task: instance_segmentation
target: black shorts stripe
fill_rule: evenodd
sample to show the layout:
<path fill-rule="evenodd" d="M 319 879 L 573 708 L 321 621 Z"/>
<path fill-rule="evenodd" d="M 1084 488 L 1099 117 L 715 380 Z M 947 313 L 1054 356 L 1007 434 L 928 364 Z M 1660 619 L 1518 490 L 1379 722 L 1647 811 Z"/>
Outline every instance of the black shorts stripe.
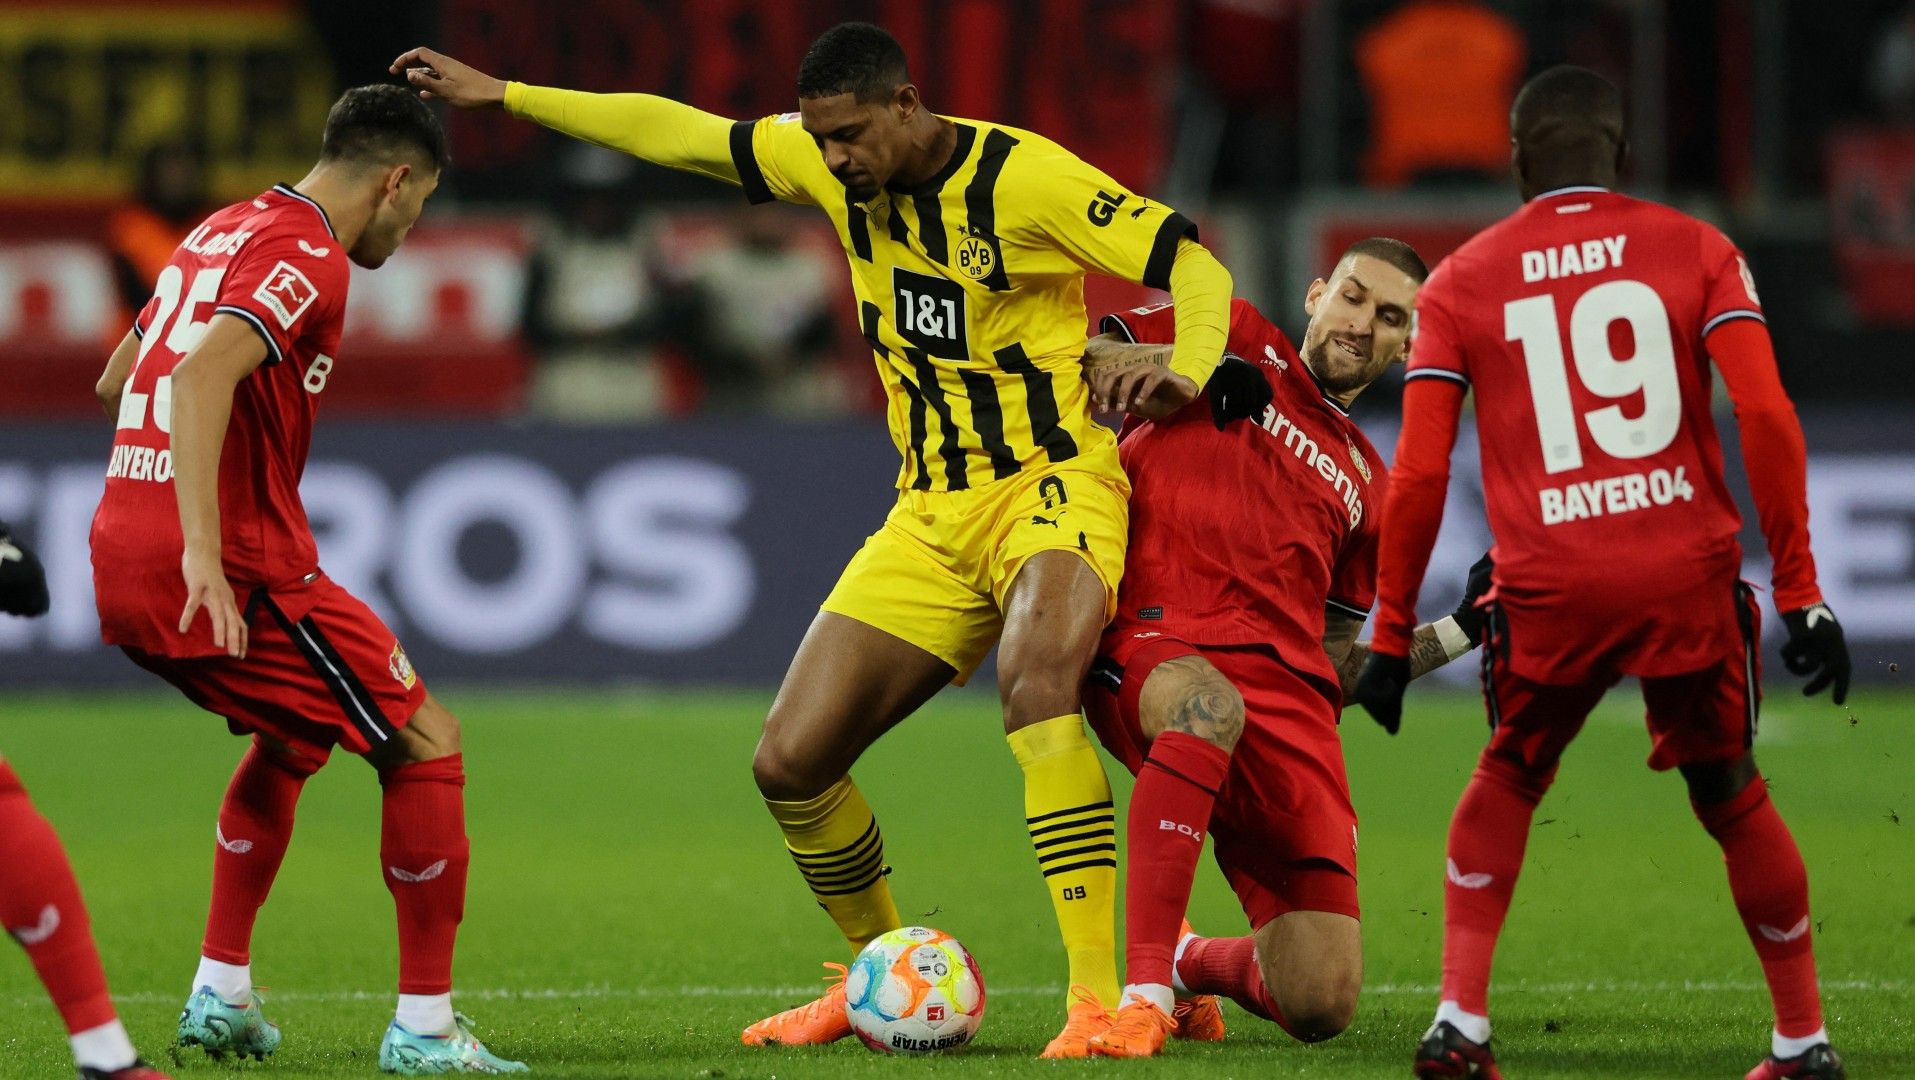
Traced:
<path fill-rule="evenodd" d="M 1481 651 L 1481 666 L 1483 690 L 1489 726 L 1493 732 L 1501 725 L 1500 702 L 1496 686 L 1495 665 L 1502 643 L 1500 611 L 1496 604 L 1492 603 L 1485 608 L 1485 644 Z"/>
<path fill-rule="evenodd" d="M 1113 801 L 1105 801 L 1051 812 L 1026 819 L 1028 825 L 1034 825 L 1068 815 L 1082 814 L 1096 812 L 1113 812 Z"/>
<path fill-rule="evenodd" d="M 995 227 L 995 190 L 1008 155 L 1020 141 L 1000 129 L 994 129 L 986 135 L 970 182 L 965 191 L 966 214 L 970 234 L 991 244 L 994 259 L 993 268 L 979 283 L 992 291 L 1003 291 L 1010 288 L 1005 262 Z"/>
<path fill-rule="evenodd" d="M 917 348 L 906 348 L 906 357 L 913 365 L 918 377 L 918 385 L 925 401 L 938 417 L 941 429 L 939 452 L 945 466 L 947 490 L 955 491 L 969 488 L 965 452 L 959 443 L 959 433 L 954 414 L 928 354 Z"/>
<path fill-rule="evenodd" d="M 1180 240 L 1187 236 L 1194 241 L 1198 239 L 1198 231 L 1194 223 L 1180 213 L 1172 212 L 1161 224 L 1155 238 L 1145 266 L 1142 283 L 1150 287 L 1165 290 L 1170 289 L 1170 275 Z"/>
<path fill-rule="evenodd" d="M 1733 597 L 1743 644 L 1743 664 L 1746 726 L 1744 740 L 1745 747 L 1752 746 L 1757 734 L 1761 694 L 1757 670 L 1758 624 L 1753 590 L 1746 582 L 1736 581 Z"/>
<path fill-rule="evenodd" d="M 1116 865 L 1114 858 L 1092 859 L 1054 867 L 1047 867 L 1041 868 L 1042 875 L 1048 877 L 1060 874 L 1089 868 L 1104 867 L 1115 869 Z"/>
<path fill-rule="evenodd" d="M 872 241 L 870 237 L 867 212 L 847 192 L 846 201 L 847 222 L 846 227 L 856 257 L 870 263 L 873 259 Z"/>
<path fill-rule="evenodd" d="M 1077 455 L 1078 449 L 1073 438 L 1062 426 L 1051 374 L 1038 368 L 1028 357 L 1020 343 L 1014 343 L 996 350 L 994 357 L 1001 369 L 1019 375 L 1025 382 L 1027 409 L 1035 443 L 1044 448 L 1050 461 L 1054 463 L 1071 459 Z"/>
<path fill-rule="evenodd" d="M 1047 848 L 1114 836 L 1114 822 L 1087 831 L 1052 837 L 1042 840 L 1033 839 L 1033 847 L 1040 852 Z"/>
<path fill-rule="evenodd" d="M 880 321 L 882 317 L 881 309 L 876 305 L 868 301 L 860 301 L 860 321 L 862 334 L 874 350 L 880 355 L 886 358 L 891 357 L 891 350 L 882 343 L 880 336 Z"/>
<path fill-rule="evenodd" d="M 972 418 L 983 448 L 991 459 L 995 478 L 1002 479 L 1020 471 L 1018 460 L 1006 441 L 1002 410 L 994 381 L 985 373 L 972 370 L 960 370 L 959 375 L 971 404 Z"/>
<path fill-rule="evenodd" d="M 900 374 L 899 381 L 909 400 L 908 418 L 910 433 L 909 449 L 912 466 L 912 488 L 923 490 L 930 489 L 930 479 L 925 454 L 925 445 L 927 434 L 926 404 L 922 393 L 911 379 Z"/>
<path fill-rule="evenodd" d="M 942 209 L 938 194 L 917 196 L 912 201 L 917 214 L 919 239 L 927 258 L 941 265 L 949 265 L 949 243 L 942 220 Z"/>
<path fill-rule="evenodd" d="M 309 616 L 296 623 L 291 621 L 263 589 L 258 589 L 249 597 L 247 615 L 260 606 L 265 608 L 281 631 L 293 642 L 338 703 L 344 716 L 370 746 L 381 746 L 392 738 L 394 729 L 381 712 L 375 700 L 355 674 L 338 655 Z"/>
<path fill-rule="evenodd" d="M 769 187 L 753 150 L 753 133 L 756 121 L 738 121 L 731 126 L 729 144 L 734 166 L 739 174 L 742 189 L 749 202 L 754 205 L 774 201 L 775 197 Z"/>
<path fill-rule="evenodd" d="M 799 852 L 791 849 L 792 857 L 802 863 L 813 863 L 842 861 L 859 853 L 872 842 L 881 838 L 875 818 L 872 818 L 857 840 L 843 847 L 823 852 Z"/>
<path fill-rule="evenodd" d="M 1121 691 L 1125 668 L 1106 657 L 1099 657 L 1094 662 L 1089 674 L 1089 680 L 1102 684 L 1114 693 Z"/>

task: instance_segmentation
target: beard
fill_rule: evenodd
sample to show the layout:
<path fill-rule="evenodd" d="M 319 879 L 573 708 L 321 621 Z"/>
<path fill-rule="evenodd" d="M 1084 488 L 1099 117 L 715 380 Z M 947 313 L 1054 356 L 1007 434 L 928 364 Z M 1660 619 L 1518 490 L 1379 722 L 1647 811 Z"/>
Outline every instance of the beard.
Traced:
<path fill-rule="evenodd" d="M 1320 385 L 1330 393 L 1346 393 L 1363 388 L 1372 380 L 1367 370 L 1368 358 L 1359 359 L 1346 355 L 1327 337 L 1305 349 L 1304 362 Z"/>

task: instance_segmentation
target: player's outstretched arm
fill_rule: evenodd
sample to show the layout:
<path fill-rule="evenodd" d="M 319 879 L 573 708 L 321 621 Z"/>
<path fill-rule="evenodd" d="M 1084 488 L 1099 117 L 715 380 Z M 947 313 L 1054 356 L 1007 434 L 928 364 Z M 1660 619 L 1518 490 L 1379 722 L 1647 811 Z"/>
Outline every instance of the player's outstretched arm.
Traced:
<path fill-rule="evenodd" d="M 177 629 L 187 633 L 202 607 L 210 618 L 214 643 L 230 656 L 243 659 L 247 649 L 247 626 L 223 571 L 218 483 L 219 459 L 228 428 L 235 387 L 266 360 L 267 343 L 251 325 L 232 315 L 221 313 L 211 318 L 199 343 L 181 360 L 172 373 L 171 444 L 175 490 L 184 542 L 182 562 L 187 598 Z"/>
<path fill-rule="evenodd" d="M 96 383 L 96 395 L 109 420 L 117 420 L 124 389 L 138 355 L 139 337 L 130 329 L 108 359 L 106 368 Z"/>
<path fill-rule="evenodd" d="M 1487 552 L 1471 569 L 1463 597 L 1451 614 L 1432 623 L 1417 625 L 1412 635 L 1408 658 L 1408 679 L 1417 679 L 1470 652 L 1483 641 L 1485 613 L 1476 604 L 1490 586 L 1493 561 Z M 1346 703 L 1355 699 L 1360 674 L 1371 653 L 1369 642 L 1355 640 L 1364 620 L 1334 609 L 1326 612 L 1323 646 L 1338 674 Z"/>
<path fill-rule="evenodd" d="M 739 186 L 741 182 L 733 151 L 733 121 L 663 97 L 638 93 L 600 94 L 508 82 L 482 72 L 433 49 L 419 46 L 397 57 L 389 70 L 404 77 L 423 97 L 442 99 L 457 107 L 471 109 L 498 107 L 567 135 L 666 166 L 690 171 Z"/>

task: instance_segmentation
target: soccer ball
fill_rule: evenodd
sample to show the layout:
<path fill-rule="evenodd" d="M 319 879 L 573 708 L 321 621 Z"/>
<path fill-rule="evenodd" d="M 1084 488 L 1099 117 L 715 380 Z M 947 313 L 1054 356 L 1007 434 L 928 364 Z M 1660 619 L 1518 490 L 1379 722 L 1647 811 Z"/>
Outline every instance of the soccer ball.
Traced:
<path fill-rule="evenodd" d="M 871 941 L 853 961 L 844 984 L 848 1019 L 854 1031 L 869 1048 L 884 1053 L 922 1054 L 960 1047 L 973 1038 L 985 1009 L 985 988 L 974 958 L 957 940 L 938 930 L 922 927 L 907 927 L 888 932 Z"/>

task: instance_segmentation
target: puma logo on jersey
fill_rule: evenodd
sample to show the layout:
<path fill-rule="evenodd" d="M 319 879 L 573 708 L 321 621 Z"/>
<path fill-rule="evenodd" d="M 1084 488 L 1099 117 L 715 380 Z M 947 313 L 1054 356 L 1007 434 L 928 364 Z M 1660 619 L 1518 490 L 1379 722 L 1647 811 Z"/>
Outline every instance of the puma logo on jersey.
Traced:
<path fill-rule="evenodd" d="M 396 880 L 407 883 L 421 883 L 431 881 L 441 876 L 447 867 L 448 860 L 441 859 L 415 873 L 408 871 L 396 866 L 388 867 L 389 871 Z"/>
<path fill-rule="evenodd" d="M 1758 930 L 1765 939 L 1778 943 L 1785 943 L 1798 939 L 1807 933 L 1809 928 L 1809 918 L 1806 914 L 1792 927 L 1787 932 L 1765 924 L 1758 924 Z"/>
<path fill-rule="evenodd" d="M 1058 527 L 1058 518 L 1061 518 L 1062 511 L 1060 511 L 1057 518 L 1046 518 L 1035 514 L 1031 516 L 1031 524 L 1036 525 L 1048 525 L 1054 527 Z"/>
<path fill-rule="evenodd" d="M 57 930 L 61 923 L 59 911 L 54 905 L 48 904 L 43 908 L 35 925 L 29 927 L 11 928 L 9 932 L 24 946 L 35 946 L 48 940 Z"/>
<path fill-rule="evenodd" d="M 254 842 L 245 839 L 229 840 L 224 837 L 222 828 L 216 824 L 216 840 L 219 847 L 234 854 L 243 855 L 253 850 Z"/>
<path fill-rule="evenodd" d="M 1475 890 L 1485 888 L 1493 882 L 1493 875 L 1482 873 L 1462 873 L 1453 859 L 1446 859 L 1447 878 L 1452 883 L 1461 888 Z"/>
<path fill-rule="evenodd" d="M 323 258 L 330 254 L 330 247 L 323 247 L 315 248 L 309 245 L 304 239 L 298 241 L 299 248 L 307 254 L 316 258 Z"/>

